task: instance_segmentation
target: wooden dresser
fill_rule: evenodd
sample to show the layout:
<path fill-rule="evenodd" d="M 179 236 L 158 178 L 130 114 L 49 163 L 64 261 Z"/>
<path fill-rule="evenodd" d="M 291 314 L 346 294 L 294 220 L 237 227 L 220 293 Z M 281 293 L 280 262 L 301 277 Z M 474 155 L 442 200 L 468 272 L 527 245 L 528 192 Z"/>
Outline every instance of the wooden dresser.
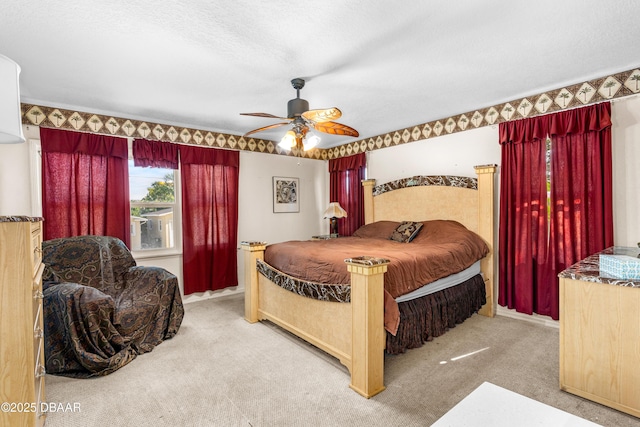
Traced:
<path fill-rule="evenodd" d="M 44 387 L 45 364 L 43 343 L 44 331 L 43 327 L 42 260 L 42 219 L 22 216 L 0 216 L 0 406 L 0 426 L 42 426 L 45 422 L 46 414 L 41 412 L 42 407 L 41 402 L 45 402 Z"/>
<path fill-rule="evenodd" d="M 560 280 L 560 389 L 635 416 L 640 417 L 640 301 L 640 281 L 610 278 L 600 274 L 599 255 L 638 255 L 638 249 L 631 248 L 611 247 L 584 259 L 559 274 Z"/>

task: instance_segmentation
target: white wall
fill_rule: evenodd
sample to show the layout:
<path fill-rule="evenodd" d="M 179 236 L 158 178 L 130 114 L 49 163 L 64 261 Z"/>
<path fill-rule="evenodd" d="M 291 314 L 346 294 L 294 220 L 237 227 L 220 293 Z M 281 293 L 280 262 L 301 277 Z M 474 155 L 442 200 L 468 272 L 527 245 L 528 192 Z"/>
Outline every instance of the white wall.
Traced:
<path fill-rule="evenodd" d="M 328 233 L 328 222 L 322 219 L 322 215 L 328 203 L 328 162 L 308 159 L 248 152 L 240 152 L 239 215 L 238 243 L 245 241 L 259 241 L 274 243 L 289 240 L 308 240 L 312 235 Z M 273 176 L 300 178 L 300 213 L 273 213 L 273 189 L 272 180 Z M 239 292 L 244 290 L 244 267 L 243 252 L 238 245 Z"/>
<path fill-rule="evenodd" d="M 41 213 L 38 208 L 32 205 L 32 181 L 36 180 L 36 175 L 31 173 L 30 164 L 30 142 L 18 144 L 0 144 L 0 216 L 22 215 L 31 216 L 39 216 Z M 34 138 L 39 140 L 39 128 L 31 126 L 23 126 L 23 132 L 27 141 Z M 33 185 L 40 185 L 40 182 L 34 182 Z"/>
<path fill-rule="evenodd" d="M 500 164 L 500 147 L 498 143 L 498 126 L 490 126 L 458 133 L 372 151 L 368 153 L 367 166 L 367 174 L 369 179 L 376 179 L 376 183 L 380 184 L 397 179 L 418 175 L 453 175 L 475 177 L 474 165 Z"/>
<path fill-rule="evenodd" d="M 640 239 L 640 97 L 636 96 L 614 101 L 612 105 L 612 121 L 613 189 L 614 241 L 615 245 L 622 246 L 636 246 Z"/>
<path fill-rule="evenodd" d="M 0 188 L 0 215 L 4 216 L 17 215 L 25 215 L 30 216 L 31 212 L 30 193 L 29 156 L 29 144 L 24 143 L 22 144 L 8 144 L 0 146 L 0 182 L 2 185 Z"/>
<path fill-rule="evenodd" d="M 264 241 L 270 243 L 298 239 L 307 239 L 316 234 L 328 232 L 328 221 L 322 219 L 322 215 L 328 204 L 328 168 L 327 161 L 323 161 L 241 151 L 240 158 L 239 229 L 238 231 L 239 241 Z M 273 202 L 272 180 L 273 176 L 288 177 L 296 177 L 300 179 L 300 213 L 273 213 Z"/>

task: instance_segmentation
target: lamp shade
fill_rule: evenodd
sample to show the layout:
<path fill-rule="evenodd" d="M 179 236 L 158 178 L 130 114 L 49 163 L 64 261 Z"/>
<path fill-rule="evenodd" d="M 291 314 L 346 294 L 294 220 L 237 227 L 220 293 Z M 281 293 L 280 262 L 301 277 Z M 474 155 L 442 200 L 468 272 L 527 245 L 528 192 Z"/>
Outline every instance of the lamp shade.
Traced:
<path fill-rule="evenodd" d="M 340 218 L 347 217 L 347 212 L 342 208 L 338 202 L 331 202 L 328 207 L 325 211 L 323 215 L 323 218 Z"/>
<path fill-rule="evenodd" d="M 20 67 L 12 60 L 0 54 L 0 143 L 20 143 L 25 141 L 22 130 L 21 120 L 19 86 L 19 79 Z"/>
<path fill-rule="evenodd" d="M 319 144 L 320 140 L 320 137 L 310 132 L 308 132 L 303 141 L 303 145 L 304 151 L 307 151 L 315 147 Z"/>
<path fill-rule="evenodd" d="M 296 143 L 296 139 L 295 134 L 293 131 L 288 131 L 283 137 L 279 143 L 278 146 L 283 149 L 285 150 L 289 150 L 294 147 L 295 147 Z"/>

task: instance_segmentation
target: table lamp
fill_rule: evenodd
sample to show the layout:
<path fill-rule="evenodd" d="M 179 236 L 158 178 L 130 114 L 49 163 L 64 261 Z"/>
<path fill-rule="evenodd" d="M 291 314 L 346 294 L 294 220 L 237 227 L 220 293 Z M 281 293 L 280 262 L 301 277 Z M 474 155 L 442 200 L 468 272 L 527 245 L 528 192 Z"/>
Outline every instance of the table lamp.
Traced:
<path fill-rule="evenodd" d="M 330 234 L 337 237 L 338 233 L 338 226 L 337 219 L 340 218 L 347 217 L 347 212 L 342 208 L 338 202 L 330 202 L 329 207 L 325 211 L 322 218 L 330 219 Z"/>

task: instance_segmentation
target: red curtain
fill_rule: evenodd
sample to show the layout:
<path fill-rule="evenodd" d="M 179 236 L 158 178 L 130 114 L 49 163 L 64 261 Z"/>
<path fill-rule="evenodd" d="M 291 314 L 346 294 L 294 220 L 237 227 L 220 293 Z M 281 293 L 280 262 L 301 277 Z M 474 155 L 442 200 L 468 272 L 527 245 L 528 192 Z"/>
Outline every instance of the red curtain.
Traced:
<path fill-rule="evenodd" d="M 364 195 L 361 181 L 365 179 L 366 161 L 366 157 L 365 153 L 360 153 L 355 155 L 329 160 L 330 186 L 330 202 L 336 201 L 344 208 L 347 213 L 347 217 L 338 219 L 338 228 L 341 235 L 349 236 L 364 224 Z"/>
<path fill-rule="evenodd" d="M 152 167 L 161 168 L 178 169 L 178 146 L 172 143 L 139 139 L 134 139 L 132 147 L 133 151 L 134 165 L 142 167 Z"/>
<path fill-rule="evenodd" d="M 45 128 L 40 129 L 42 152 L 42 190 L 44 225 L 44 239 L 48 240 L 56 238 L 90 234 L 111 236 L 119 238 L 129 246 L 130 240 L 129 218 L 130 214 L 129 199 L 127 152 L 127 140 L 123 138 Z"/>
<path fill-rule="evenodd" d="M 611 108 L 609 102 L 559 113 L 550 116 L 549 133 L 552 140 L 551 175 L 551 202 L 550 247 L 549 268 L 553 277 L 566 268 L 590 255 L 613 245 L 612 171 L 611 132 Z M 558 314 L 557 307 L 553 305 L 550 309 L 552 317 L 557 318 Z"/>
<path fill-rule="evenodd" d="M 180 146 L 181 168 L 183 227 L 183 271 L 185 295 L 210 290 L 216 290 L 238 285 L 237 266 L 238 181 L 239 177 L 239 152 L 198 147 Z"/>
<path fill-rule="evenodd" d="M 537 312 L 538 300 L 538 283 L 548 278 L 545 269 L 547 250 L 547 232 L 548 222 L 547 213 L 546 164 L 546 117 L 538 117 L 530 119 L 501 123 L 499 127 L 502 152 L 500 188 L 499 271 L 499 304 L 529 314 Z"/>
<path fill-rule="evenodd" d="M 559 318 L 558 283 L 557 274 L 574 263 L 613 244 L 612 187 L 611 159 L 610 104 L 605 103 L 545 116 L 500 124 L 500 142 L 502 146 L 499 247 L 499 304 L 527 314 L 535 313 L 551 316 L 554 320 Z M 547 198 L 546 159 L 546 137 L 551 137 L 551 152 L 550 199 Z"/>

